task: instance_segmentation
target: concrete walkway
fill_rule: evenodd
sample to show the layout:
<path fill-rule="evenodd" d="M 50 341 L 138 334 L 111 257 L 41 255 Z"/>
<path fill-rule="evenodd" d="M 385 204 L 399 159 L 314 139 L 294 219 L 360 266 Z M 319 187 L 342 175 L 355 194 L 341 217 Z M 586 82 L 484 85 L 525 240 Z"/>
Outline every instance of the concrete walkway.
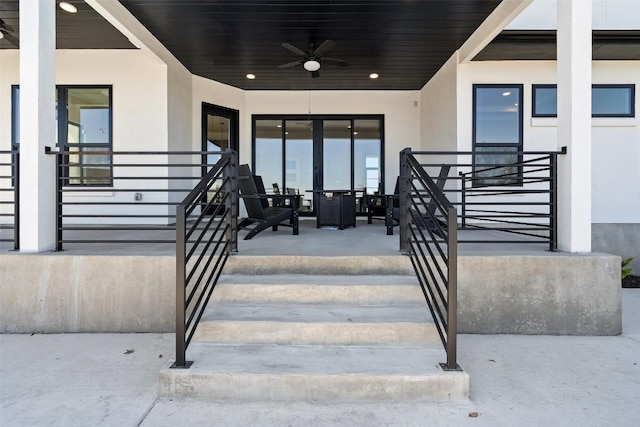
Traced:
<path fill-rule="evenodd" d="M 386 403 L 242 402 L 178 400 L 156 400 L 159 369 L 173 353 L 173 334 L 0 335 L 0 426 L 143 426 L 147 427 L 184 425 L 203 426 L 420 426 L 640 426 L 640 289 L 627 289 L 622 291 L 623 305 L 623 337 L 575 337 L 488 335 L 462 335 L 459 339 L 459 362 L 471 376 L 471 401 L 463 404 L 443 404 L 392 402 Z"/>

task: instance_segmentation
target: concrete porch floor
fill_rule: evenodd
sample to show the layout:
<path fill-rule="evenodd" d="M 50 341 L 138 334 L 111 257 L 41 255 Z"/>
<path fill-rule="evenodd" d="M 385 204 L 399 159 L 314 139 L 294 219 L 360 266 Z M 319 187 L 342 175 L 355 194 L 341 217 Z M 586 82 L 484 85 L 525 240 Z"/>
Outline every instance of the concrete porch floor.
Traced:
<path fill-rule="evenodd" d="M 358 219 L 356 227 L 350 227 L 340 230 L 334 227 L 316 228 L 315 218 L 301 218 L 299 235 L 293 237 L 291 228 L 280 226 L 276 233 L 269 229 L 263 231 L 250 240 L 243 240 L 247 230 L 240 230 L 238 240 L 238 255 L 247 256 L 389 256 L 400 255 L 399 246 L 399 228 L 394 226 L 394 235 L 388 236 L 383 222 L 378 220 L 368 225 L 366 219 Z M 507 240 L 513 243 L 459 243 L 459 255 L 553 255 L 548 249 L 548 244 L 525 242 L 527 238 L 513 234 L 487 231 L 458 230 L 459 240 Z M 176 246 L 172 243 L 90 243 L 65 243 L 63 253 L 67 255 L 174 255 Z M 64 239 L 93 240 L 127 240 L 144 239 L 171 240 L 175 239 L 175 231 L 144 231 L 128 230 L 124 225 L 121 231 L 67 231 Z M 10 251 L 13 247 L 13 242 L 0 242 L 0 252 Z M 0 237 L 6 239 L 12 238 L 11 230 L 0 230 Z"/>

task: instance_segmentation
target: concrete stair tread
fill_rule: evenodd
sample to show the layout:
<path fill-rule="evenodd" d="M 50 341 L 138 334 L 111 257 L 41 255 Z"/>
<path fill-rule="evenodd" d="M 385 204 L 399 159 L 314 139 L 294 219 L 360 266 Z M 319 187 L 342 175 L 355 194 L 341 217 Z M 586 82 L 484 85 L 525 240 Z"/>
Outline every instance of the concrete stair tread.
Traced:
<path fill-rule="evenodd" d="M 265 374 L 354 375 L 415 376 L 444 374 L 438 364 L 445 361 L 446 355 L 440 344 L 401 346 L 354 346 L 246 344 L 191 343 L 187 353 L 187 359 L 195 362 L 187 372 L 194 374 L 201 372 L 213 372 L 233 374 Z"/>
<path fill-rule="evenodd" d="M 241 321 L 298 322 L 309 323 L 399 323 L 419 323 L 423 324 L 434 323 L 425 301 L 425 305 L 401 305 L 389 306 L 373 305 L 369 306 L 357 305 L 294 304 L 249 304 L 217 303 L 210 306 L 200 322 Z"/>

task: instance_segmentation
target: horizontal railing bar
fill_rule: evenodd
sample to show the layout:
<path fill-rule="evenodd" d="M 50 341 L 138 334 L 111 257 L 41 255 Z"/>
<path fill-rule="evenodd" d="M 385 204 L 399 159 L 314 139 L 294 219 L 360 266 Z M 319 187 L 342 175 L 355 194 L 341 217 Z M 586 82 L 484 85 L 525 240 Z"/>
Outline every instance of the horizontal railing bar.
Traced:
<path fill-rule="evenodd" d="M 113 175 L 108 178 L 113 181 L 126 180 L 189 180 L 200 181 L 202 178 L 199 176 L 179 176 L 175 177 L 169 176 L 121 176 Z M 72 180 L 79 180 L 90 181 L 103 180 L 106 178 L 100 177 L 65 177 L 60 179 L 61 181 L 66 182 Z"/>
<path fill-rule="evenodd" d="M 52 151 L 47 152 L 47 154 L 58 155 L 125 155 L 129 156 L 138 155 L 200 155 L 204 154 L 215 155 L 220 155 L 224 154 L 224 151 L 103 151 L 99 150 L 95 151 Z M 69 144 L 69 146 L 86 147 L 88 146 L 85 144 L 79 144 L 75 145 Z"/>
<path fill-rule="evenodd" d="M 113 202 L 109 201 L 101 202 L 67 202 L 64 201 L 57 204 L 63 206 L 61 205 L 77 206 L 82 205 L 93 206 L 108 205 L 125 206 L 129 205 L 144 206 L 156 206 L 160 205 L 167 206 L 176 206 L 182 204 L 179 202 L 144 202 L 140 201 L 122 202 Z"/>
<path fill-rule="evenodd" d="M 58 166 L 65 169 L 70 168 L 82 167 L 103 168 L 128 168 L 133 167 L 140 168 L 173 167 L 192 168 L 214 166 L 217 164 L 205 164 L 183 163 L 87 163 L 83 164 L 79 163 L 63 163 Z M 92 179 L 98 179 L 94 177 L 86 178 L 82 177 L 77 178 Z M 70 179 L 70 177 L 62 177 L 59 179 Z"/>
<path fill-rule="evenodd" d="M 172 193 L 180 192 L 189 193 L 192 189 L 172 189 L 138 188 L 127 189 L 117 188 L 106 188 L 103 186 L 99 186 L 99 188 L 95 187 L 81 188 L 65 188 L 61 191 L 64 193 L 83 193 L 106 192 L 120 193 L 143 192 L 153 192 Z"/>
<path fill-rule="evenodd" d="M 507 151 L 509 152 L 501 151 L 434 151 L 413 151 L 412 149 L 411 153 L 413 156 L 430 155 L 476 155 L 481 154 L 483 155 L 488 154 L 503 155 L 507 154 L 514 155 L 512 154 L 533 155 L 538 155 L 543 156 L 555 154 L 566 154 L 565 150 L 553 151 Z"/>

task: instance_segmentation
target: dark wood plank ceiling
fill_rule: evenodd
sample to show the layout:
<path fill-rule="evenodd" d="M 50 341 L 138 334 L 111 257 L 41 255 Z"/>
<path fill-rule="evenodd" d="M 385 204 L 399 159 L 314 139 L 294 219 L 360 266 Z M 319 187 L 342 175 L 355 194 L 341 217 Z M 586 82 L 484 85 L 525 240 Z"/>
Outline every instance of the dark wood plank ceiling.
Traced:
<path fill-rule="evenodd" d="M 334 90 L 341 89 L 364 90 L 419 90 L 493 10 L 501 0 L 327 0 L 321 1 L 293 0 L 120 0 L 192 73 L 247 90 Z M 78 7 L 78 14 L 69 14 L 57 8 L 57 49 L 117 49 L 136 48 L 125 37 L 82 0 L 69 0 Z M 505 31 L 480 53 L 474 60 L 555 60 L 555 31 Z M 640 31 L 594 31 L 594 59 L 640 60 Z M 285 42 L 307 51 L 312 40 L 319 43 L 330 38 L 338 45 L 324 56 L 348 60 L 349 67 L 322 66 L 319 78 L 314 78 L 300 66 L 279 70 L 278 65 L 297 60 L 297 56 L 281 47 Z M 19 39 L 18 0 L 0 0 L 0 18 L 13 28 L 13 41 Z M 8 36 L 0 40 L 0 48 L 16 48 Z M 377 81 L 367 78 L 372 71 L 381 74 Z M 256 74 L 256 80 L 246 80 L 246 73 Z"/>
<path fill-rule="evenodd" d="M 56 7 L 56 49 L 132 49 L 136 47 L 121 33 L 92 8 L 82 0 L 65 0 L 78 8 L 77 14 L 70 14 Z M 20 28 L 19 21 L 19 0 L 0 0 L 0 17 L 8 25 L 12 27 L 14 31 L 7 37 L 0 39 L 0 49 L 13 49 L 18 48 L 11 41 L 19 41 Z"/>
<path fill-rule="evenodd" d="M 383 89 L 420 89 L 496 7 L 501 0 L 450 0 L 446 1 L 402 0 L 329 0 L 319 1 L 297 0 L 221 0 L 217 1 L 147 0 L 121 0 L 122 4 L 134 15 L 194 74 L 248 90 L 259 89 L 285 90 L 354 89 L 370 90 Z M 326 39 L 334 40 L 337 46 L 325 55 L 349 61 L 349 67 L 322 66 L 319 78 L 314 78 L 300 66 L 288 69 L 279 69 L 278 65 L 294 61 L 299 58 L 280 46 L 286 42 L 306 51 L 312 41 L 320 43 Z M 371 72 L 379 73 L 380 78 L 374 81 L 368 77 Z M 256 80 L 246 80 L 246 73 L 256 74 Z"/>

